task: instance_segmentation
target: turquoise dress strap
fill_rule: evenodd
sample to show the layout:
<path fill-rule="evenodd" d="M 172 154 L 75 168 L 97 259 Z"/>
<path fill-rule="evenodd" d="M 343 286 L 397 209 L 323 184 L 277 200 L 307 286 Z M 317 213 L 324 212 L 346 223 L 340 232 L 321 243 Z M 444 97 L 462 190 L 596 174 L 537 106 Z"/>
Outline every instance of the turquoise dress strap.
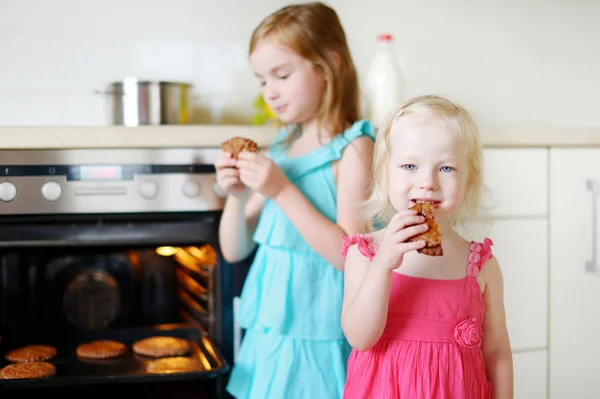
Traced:
<path fill-rule="evenodd" d="M 366 135 L 375 140 L 375 132 L 371 123 L 367 120 L 360 120 L 356 122 L 348 129 L 341 134 L 334 137 L 333 140 L 329 143 L 330 155 L 332 161 L 341 158 L 343 151 L 351 141 L 363 135 Z"/>
<path fill-rule="evenodd" d="M 331 162 L 341 159 L 344 150 L 353 140 L 365 134 L 375 140 L 375 133 L 372 124 L 366 120 L 361 120 L 356 122 L 344 132 L 332 138 L 330 142 L 316 150 L 302 156 L 290 158 L 280 158 L 278 164 L 290 180 L 295 180 Z"/>

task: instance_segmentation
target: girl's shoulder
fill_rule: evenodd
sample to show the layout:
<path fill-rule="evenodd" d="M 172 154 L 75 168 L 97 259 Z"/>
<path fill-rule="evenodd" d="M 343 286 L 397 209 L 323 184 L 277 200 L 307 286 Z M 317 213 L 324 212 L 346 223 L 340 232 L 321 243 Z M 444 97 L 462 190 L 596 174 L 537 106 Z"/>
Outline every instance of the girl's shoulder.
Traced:
<path fill-rule="evenodd" d="M 356 121 L 349 126 L 344 131 L 340 132 L 337 136 L 344 140 L 348 141 L 352 141 L 357 138 L 364 136 L 368 137 L 372 140 L 375 140 L 375 130 L 373 124 L 367 119 L 361 119 Z"/>

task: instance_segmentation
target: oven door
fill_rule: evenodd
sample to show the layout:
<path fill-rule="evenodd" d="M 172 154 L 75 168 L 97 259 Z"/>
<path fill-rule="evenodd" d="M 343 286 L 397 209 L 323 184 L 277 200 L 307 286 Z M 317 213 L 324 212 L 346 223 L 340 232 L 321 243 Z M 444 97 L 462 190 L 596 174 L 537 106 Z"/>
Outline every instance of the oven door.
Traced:
<path fill-rule="evenodd" d="M 3 357 L 8 350 L 34 342 L 46 342 L 60 348 L 57 357 L 52 360 L 57 370 L 56 377 L 36 380 L 10 380 L 0 383 L 1 390 L 123 383 L 215 380 L 209 397 L 228 397 L 225 391 L 227 376 L 241 338 L 240 328 L 234 325 L 234 298 L 239 296 L 251 259 L 235 265 L 224 262 L 219 250 L 218 231 L 220 211 L 208 212 L 99 215 L 70 215 L 2 217 L 0 235 L 0 334 L 5 337 L 0 346 L 0 353 Z M 114 339 L 130 343 L 151 335 L 169 335 L 189 338 L 196 358 L 197 369 L 177 372 L 149 373 L 146 366 L 153 359 L 141 358 L 131 351 L 118 361 L 85 364 L 74 355 L 77 344 L 95 339 Z M 47 311 L 53 291 L 60 293 L 63 315 Z M 59 285 L 56 270 L 79 270 L 79 274 L 74 272 Z M 127 286 L 133 280 L 132 290 L 123 289 L 115 293 L 114 285 Z M 116 297 L 121 307 L 120 318 L 112 304 Z M 164 277 L 149 284 L 143 282 L 158 274 Z M 118 268 L 118 258 L 133 266 Z M 168 311 L 170 302 L 175 303 L 176 315 Z M 173 282 L 172 296 L 166 294 L 169 282 Z M 101 324 L 112 314 L 112 322 Z M 110 270 L 126 270 L 121 275 Z M 82 269 L 77 269 L 77 264 L 86 264 Z M 94 269 L 90 264 L 102 265 Z M 89 261 L 76 263 L 83 258 Z"/>

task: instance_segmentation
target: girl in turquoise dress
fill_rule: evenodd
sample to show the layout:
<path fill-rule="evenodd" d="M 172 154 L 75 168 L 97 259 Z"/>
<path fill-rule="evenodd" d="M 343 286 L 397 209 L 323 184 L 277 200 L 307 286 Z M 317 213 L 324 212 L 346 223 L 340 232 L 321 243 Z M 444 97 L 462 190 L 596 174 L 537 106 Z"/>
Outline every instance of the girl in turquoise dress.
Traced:
<path fill-rule="evenodd" d="M 350 348 L 343 334 L 340 318 L 343 295 L 343 261 L 340 255 L 342 235 L 366 229 L 366 222 L 359 207 L 366 200 L 374 138 L 373 125 L 359 117 L 359 93 L 356 73 L 343 29 L 335 11 L 321 2 L 288 6 L 267 17 L 254 31 L 250 45 L 250 60 L 266 101 L 285 126 L 275 138 L 267 154 L 243 152 L 235 159 L 223 152 L 215 163 L 217 170 L 217 190 L 228 194 L 220 225 L 221 252 L 228 262 L 244 260 L 258 245 L 256 254 L 243 288 L 237 318 L 245 333 L 227 388 L 234 397 L 258 399 L 333 399 L 342 397 Z"/>

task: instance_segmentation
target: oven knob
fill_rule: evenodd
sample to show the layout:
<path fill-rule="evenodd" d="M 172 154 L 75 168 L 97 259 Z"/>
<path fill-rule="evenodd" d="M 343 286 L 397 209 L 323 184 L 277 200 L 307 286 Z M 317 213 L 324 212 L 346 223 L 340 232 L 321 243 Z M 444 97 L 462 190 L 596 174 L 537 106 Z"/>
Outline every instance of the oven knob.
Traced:
<path fill-rule="evenodd" d="M 142 196 L 149 199 L 153 198 L 157 195 L 158 191 L 158 187 L 157 183 L 151 180 L 145 180 L 140 184 L 139 191 Z"/>
<path fill-rule="evenodd" d="M 197 197 L 200 193 L 201 188 L 200 183 L 195 180 L 189 180 L 187 181 L 186 181 L 182 189 L 183 192 L 187 197 L 192 198 Z"/>
<path fill-rule="evenodd" d="M 3 182 L 1 183 L 0 184 L 0 201 L 5 202 L 11 202 L 15 198 L 17 194 L 17 190 L 16 186 L 12 183 L 8 182 Z"/>
<path fill-rule="evenodd" d="M 52 202 L 57 200 L 61 197 L 62 193 L 62 188 L 60 184 L 55 181 L 50 181 L 46 183 L 45 183 L 42 188 L 42 194 L 45 199 Z"/>

